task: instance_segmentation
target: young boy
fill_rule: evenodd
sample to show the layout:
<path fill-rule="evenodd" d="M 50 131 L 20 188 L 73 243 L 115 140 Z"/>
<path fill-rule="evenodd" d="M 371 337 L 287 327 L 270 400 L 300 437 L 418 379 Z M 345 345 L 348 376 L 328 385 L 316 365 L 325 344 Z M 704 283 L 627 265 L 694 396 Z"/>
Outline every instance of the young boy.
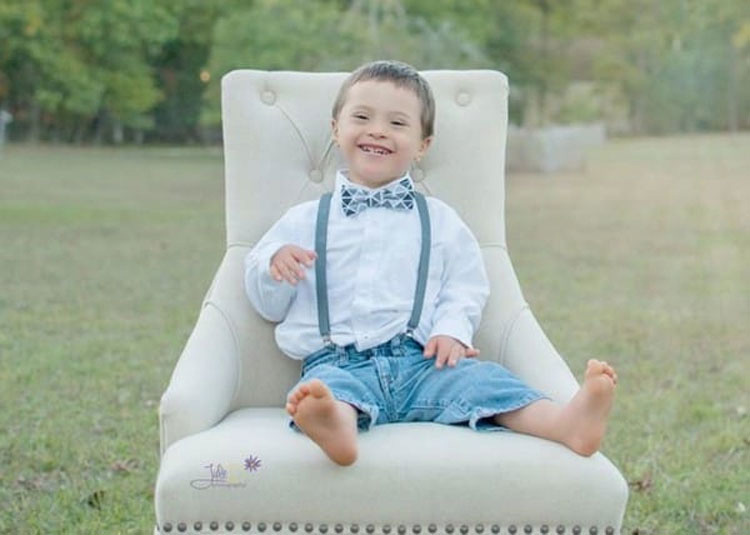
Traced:
<path fill-rule="evenodd" d="M 288 395 L 286 408 L 293 420 L 290 425 L 310 436 L 335 463 L 350 466 L 357 458 L 357 433 L 378 424 L 400 421 L 431 421 L 448 424 L 467 424 L 475 430 L 510 429 L 560 442 L 581 455 L 591 455 L 600 447 L 618 376 L 606 362 L 589 361 L 583 386 L 569 403 L 559 406 L 529 387 L 497 363 L 474 359 L 480 353 L 471 343 L 490 289 L 477 240 L 455 211 L 436 198 L 426 199 L 414 191 L 409 167 L 425 155 L 433 138 L 434 100 L 427 82 L 411 67 L 400 62 L 382 61 L 361 66 L 343 83 L 333 108 L 332 135 L 348 168 L 338 171 L 332 199 L 304 203 L 290 209 L 263 237 L 246 257 L 245 289 L 250 300 L 262 317 L 277 323 L 276 340 L 284 354 L 303 361 L 302 378 Z"/>

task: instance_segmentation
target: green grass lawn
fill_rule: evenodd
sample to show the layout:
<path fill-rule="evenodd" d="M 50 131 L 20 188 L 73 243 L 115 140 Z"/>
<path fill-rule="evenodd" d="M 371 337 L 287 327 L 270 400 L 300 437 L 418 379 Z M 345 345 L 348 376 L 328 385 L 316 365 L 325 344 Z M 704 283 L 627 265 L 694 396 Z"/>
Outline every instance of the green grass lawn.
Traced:
<path fill-rule="evenodd" d="M 222 154 L 216 149 L 81 149 L 9 146 L 0 159 L 0 534 L 150 534 L 153 527 L 153 486 L 158 465 L 157 405 L 224 250 Z M 750 385 L 747 378 L 750 361 L 750 135 L 616 140 L 595 151 L 585 172 L 510 176 L 507 185 L 508 246 L 526 297 L 547 333 L 579 377 L 589 357 L 603 358 L 616 365 L 619 375 L 618 397 L 604 449 L 632 486 L 623 532 L 627 534 L 750 534 Z"/>

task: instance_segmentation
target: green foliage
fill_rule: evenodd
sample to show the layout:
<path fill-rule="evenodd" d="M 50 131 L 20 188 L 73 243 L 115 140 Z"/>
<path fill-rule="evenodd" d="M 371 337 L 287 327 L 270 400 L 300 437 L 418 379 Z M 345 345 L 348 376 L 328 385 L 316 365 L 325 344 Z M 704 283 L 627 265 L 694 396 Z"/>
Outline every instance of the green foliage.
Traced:
<path fill-rule="evenodd" d="M 0 106 L 11 110 L 16 117 L 11 134 L 20 137 L 78 140 L 106 138 L 108 130 L 153 131 L 147 140 L 200 141 L 200 124 L 217 130 L 220 120 L 220 78 L 232 68 L 311 71 L 350 70 L 365 61 L 380 58 L 400 59 L 423 69 L 458 68 L 492 68 L 504 71 L 511 80 L 511 120 L 529 125 L 577 118 L 607 119 L 617 115 L 627 131 L 655 133 L 750 128 L 750 70 L 750 4 L 744 0 L 517 0 L 513 2 L 437 0 L 214 0 L 153 0 L 6 0 L 0 4 Z M 578 101 L 561 110 L 557 104 L 573 83 L 592 80 L 622 108 L 614 110 Z"/>

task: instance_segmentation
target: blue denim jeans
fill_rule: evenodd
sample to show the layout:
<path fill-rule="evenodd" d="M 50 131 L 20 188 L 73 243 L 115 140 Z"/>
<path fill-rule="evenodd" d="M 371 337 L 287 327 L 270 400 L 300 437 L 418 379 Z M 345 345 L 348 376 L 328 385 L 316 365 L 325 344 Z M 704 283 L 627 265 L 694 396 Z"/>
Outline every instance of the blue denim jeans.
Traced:
<path fill-rule="evenodd" d="M 478 431 L 505 430 L 493 421 L 493 415 L 515 410 L 547 396 L 529 387 L 499 364 L 474 358 L 462 358 L 455 367 L 445 365 L 439 370 L 435 365 L 435 358 L 424 358 L 422 345 L 406 335 L 399 335 L 390 341 L 359 353 L 353 345 L 326 347 L 306 357 L 303 362 L 301 379 L 298 384 L 317 378 L 327 385 L 336 399 L 348 403 L 357 409 L 359 431 L 369 430 L 375 425 L 398 422 L 426 421 L 447 424 L 467 425 Z M 289 426 L 299 431 L 293 420 Z"/>

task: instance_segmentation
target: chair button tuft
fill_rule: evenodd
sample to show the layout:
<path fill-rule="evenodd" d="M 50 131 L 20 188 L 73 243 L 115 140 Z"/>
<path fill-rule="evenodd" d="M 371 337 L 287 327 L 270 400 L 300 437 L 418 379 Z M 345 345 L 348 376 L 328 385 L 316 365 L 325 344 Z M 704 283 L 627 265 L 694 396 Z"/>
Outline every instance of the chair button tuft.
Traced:
<path fill-rule="evenodd" d="M 162 527 L 163 531 L 168 533 L 172 531 L 172 524 L 170 523 L 164 523 Z"/>
<path fill-rule="evenodd" d="M 187 526 L 186 523 L 182 522 L 177 525 L 177 530 L 180 532 L 184 532 L 187 530 Z"/>
<path fill-rule="evenodd" d="M 260 522 L 258 525 L 258 529 L 260 532 L 264 532 L 265 531 L 267 526 L 266 525 L 264 522 Z"/>
<path fill-rule="evenodd" d="M 406 533 L 407 529 L 405 525 L 402 524 L 398 526 L 398 531 L 399 535 L 403 535 Z"/>
<path fill-rule="evenodd" d="M 589 530 L 590 535 L 597 535 L 598 531 L 598 529 L 596 526 L 592 526 Z"/>
<path fill-rule="evenodd" d="M 572 532 L 575 535 L 580 535 L 580 534 L 582 530 L 580 526 L 578 525 L 577 525 L 573 527 Z"/>
<path fill-rule="evenodd" d="M 234 527 L 234 523 L 231 521 L 227 521 L 225 524 L 225 529 L 228 531 L 233 531 Z"/>
<path fill-rule="evenodd" d="M 605 531 L 606 535 L 614 535 L 615 531 L 613 527 L 612 526 L 608 526 Z"/>
<path fill-rule="evenodd" d="M 339 523 L 337 523 L 336 525 L 335 523 L 334 529 L 336 533 L 342 533 L 343 531 L 343 525 Z"/>
<path fill-rule="evenodd" d="M 437 527 L 436 524 L 432 523 L 434 524 L 429 524 L 428 529 L 429 533 L 434 533 L 437 531 Z"/>
<path fill-rule="evenodd" d="M 368 524 L 365 529 L 368 534 L 370 534 L 374 533 L 375 529 L 375 526 L 372 524 Z"/>
<path fill-rule="evenodd" d="M 416 524 L 412 526 L 412 532 L 415 534 L 420 534 L 421 532 L 421 525 L 417 524 Z"/>
<path fill-rule="evenodd" d="M 281 522 L 275 522 L 273 525 L 273 530 L 277 532 L 281 531 L 282 527 L 282 526 Z"/>
<path fill-rule="evenodd" d="M 465 91 L 460 91 L 456 96 L 456 101 L 458 105 L 462 106 L 466 106 L 471 103 L 472 99 L 472 98 L 471 94 Z"/>
<path fill-rule="evenodd" d="M 463 523 L 460 527 L 460 531 L 462 535 L 467 535 L 469 531 L 469 529 L 468 525 L 464 524 Z"/>
<path fill-rule="evenodd" d="M 565 531 L 565 526 L 561 525 L 558 525 L 557 529 L 556 527 L 556 533 L 559 535 L 564 535 Z"/>
<path fill-rule="evenodd" d="M 273 91 L 269 90 L 265 90 L 261 95 L 261 98 L 262 102 L 268 105 L 272 105 L 275 103 L 276 99 L 276 95 Z"/>
<path fill-rule="evenodd" d="M 500 527 L 498 524 L 493 524 L 491 528 L 492 533 L 495 534 L 499 533 L 501 528 Z"/>
<path fill-rule="evenodd" d="M 382 529 L 384 534 L 388 535 L 391 531 L 391 527 L 389 524 L 385 524 Z"/>
<path fill-rule="evenodd" d="M 250 531 L 252 526 L 250 522 L 249 521 L 245 521 L 242 525 L 242 530 L 246 532 L 248 532 Z M 290 528 L 291 530 L 291 525 Z M 296 525 L 295 528 L 296 530 Z"/>
<path fill-rule="evenodd" d="M 446 533 L 451 534 L 453 533 L 455 528 L 454 527 L 452 524 L 448 524 L 445 528 Z"/>
<path fill-rule="evenodd" d="M 219 528 L 219 523 L 216 521 L 212 521 L 209 526 L 212 531 L 217 531 Z"/>
<path fill-rule="evenodd" d="M 549 534 L 549 526 L 545 524 L 541 526 L 540 531 L 543 535 L 546 535 L 548 532 Z"/>
<path fill-rule="evenodd" d="M 509 533 L 512 535 L 514 535 L 516 532 L 517 534 L 517 527 L 514 525 L 510 525 L 508 529 Z"/>
<path fill-rule="evenodd" d="M 531 534 L 533 531 L 533 527 L 530 525 L 526 525 L 524 528 L 524 533 L 529 534 Z"/>
<path fill-rule="evenodd" d="M 324 534 L 327 533 L 328 529 L 328 528 L 327 524 L 324 523 L 319 526 L 319 532 Z"/>
<path fill-rule="evenodd" d="M 484 526 L 481 524 L 477 524 L 475 527 L 475 532 L 479 534 L 482 534 L 484 531 Z"/>
<path fill-rule="evenodd" d="M 193 527 L 194 531 L 199 532 L 201 531 L 203 526 L 202 523 L 203 522 L 198 521 L 196 522 L 195 522 Z"/>
<path fill-rule="evenodd" d="M 358 524 L 352 524 L 350 527 L 350 532 L 354 534 L 358 533 L 359 532 L 359 528 Z"/>
<path fill-rule="evenodd" d="M 293 532 L 296 532 L 298 528 L 298 526 L 296 522 L 293 522 L 289 524 L 289 530 Z"/>
<path fill-rule="evenodd" d="M 314 529 L 313 524 L 311 523 L 306 523 L 304 528 L 306 532 L 311 533 Z"/>

